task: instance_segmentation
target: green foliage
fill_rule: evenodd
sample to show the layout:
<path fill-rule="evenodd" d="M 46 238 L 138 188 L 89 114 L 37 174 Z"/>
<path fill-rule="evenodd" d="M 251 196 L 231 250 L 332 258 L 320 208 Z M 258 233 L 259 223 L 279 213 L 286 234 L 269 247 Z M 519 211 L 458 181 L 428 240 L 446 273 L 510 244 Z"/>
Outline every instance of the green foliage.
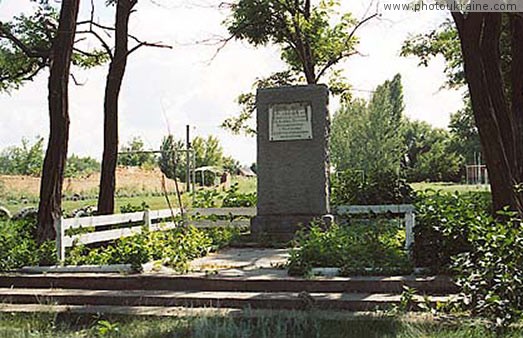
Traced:
<path fill-rule="evenodd" d="M 402 129 L 402 114 L 404 105 L 402 97 L 401 78 L 397 74 L 392 81 L 385 81 L 382 85 L 378 86 L 370 101 L 357 100 L 345 105 L 335 114 L 332 125 L 331 140 L 331 147 L 332 161 L 337 171 L 352 170 L 362 170 L 366 173 L 371 171 L 398 172 L 404 153 Z"/>
<path fill-rule="evenodd" d="M 485 226 L 490 221 L 490 195 L 483 193 L 468 193 L 464 194 L 452 193 L 444 193 L 437 191 L 426 190 L 428 191 L 418 193 L 416 200 L 416 224 L 414 228 L 414 245 L 412 249 L 414 262 L 417 266 L 430 268 L 435 273 L 448 271 L 452 257 L 460 253 L 466 252 L 472 249 L 472 245 L 468 239 L 472 228 Z"/>
<path fill-rule="evenodd" d="M 100 163 L 96 159 L 89 157 L 82 157 L 72 154 L 67 160 L 64 177 L 76 177 L 89 175 L 96 172 L 100 172 Z"/>
<path fill-rule="evenodd" d="M 24 266 L 47 265 L 51 265 L 56 263 L 55 245 L 54 241 L 45 242 L 39 247 L 33 237 L 35 229 L 35 223 L 31 221 L 7 221 L 0 221 L 0 271 L 6 271 L 20 268 Z"/>
<path fill-rule="evenodd" d="M 239 187 L 238 183 L 234 183 L 225 193 L 222 199 L 222 207 L 255 207 L 257 202 L 257 197 L 255 192 L 249 193 L 239 193 Z"/>
<path fill-rule="evenodd" d="M 176 178 L 186 182 L 186 172 L 185 168 L 186 164 L 186 154 L 180 151 L 185 148 L 183 142 L 180 140 L 175 140 L 173 135 L 169 135 L 164 137 L 160 148 L 161 152 L 159 160 L 159 165 L 162 172 L 165 176 L 171 179 Z"/>
<path fill-rule="evenodd" d="M 507 328 L 509 324 L 519 321 L 523 314 L 523 226 L 520 219 L 514 218 L 517 214 L 504 212 L 501 216 L 509 220 L 503 221 L 497 221 L 492 218 L 484 218 L 469 224 L 467 235 L 470 245 L 469 250 L 459 255 L 453 263 L 454 270 L 457 274 L 457 281 L 466 297 L 465 302 L 475 313 L 489 319 L 500 329 Z"/>
<path fill-rule="evenodd" d="M 118 159 L 118 164 L 124 166 L 139 167 L 143 166 L 152 165 L 156 162 L 155 155 L 150 153 L 144 153 L 145 149 L 143 140 L 139 137 L 133 137 L 128 143 L 128 144 L 121 147 L 120 152 L 125 154 L 119 154 Z"/>
<path fill-rule="evenodd" d="M 38 176 L 42 169 L 44 155 L 43 150 L 43 146 L 44 138 L 38 137 L 33 144 L 28 140 L 23 137 L 21 146 L 14 146 L 4 149 L 0 154 L 0 172 L 1 174 Z"/>
<path fill-rule="evenodd" d="M 354 171 L 348 170 L 343 172 L 338 172 L 331 180 L 331 201 L 333 205 L 369 205 L 392 204 L 399 204 L 410 203 L 414 196 L 414 191 L 403 179 L 399 179 L 394 172 L 386 172 L 382 171 L 365 173 L 361 171 Z"/>
<path fill-rule="evenodd" d="M 33 13 L 29 15 L 23 14 L 16 16 L 9 22 L 0 22 L 0 91 L 8 91 L 19 89 L 26 81 L 31 81 L 44 69 L 50 65 L 52 57 L 51 53 L 52 45 L 58 26 L 58 13 L 55 8 L 46 1 L 39 1 Z M 72 64 L 81 68 L 89 68 L 103 64 L 108 61 L 108 55 L 103 51 L 95 49 L 84 51 L 76 48 L 72 56 Z"/>
<path fill-rule="evenodd" d="M 39 176 L 42 170 L 44 155 L 43 145 L 44 139 L 41 137 L 37 137 L 34 143 L 23 137 L 20 146 L 13 146 L 3 149 L 0 154 L 0 174 L 15 175 L 20 175 Z M 74 154 L 67 159 L 65 173 L 65 177 L 74 177 L 88 175 L 94 172 L 98 172 L 100 168 L 100 163 L 94 159 L 89 157 L 80 157 Z"/>
<path fill-rule="evenodd" d="M 461 155 L 464 159 L 464 164 L 472 164 L 476 163 L 476 154 L 481 153 L 481 144 L 477 127 L 476 126 L 470 100 L 466 99 L 464 108 L 450 115 L 452 116 L 449 125 L 450 132 L 452 136 L 449 146 L 450 150 Z"/>
<path fill-rule="evenodd" d="M 122 205 L 120 208 L 120 212 L 123 213 L 130 213 L 144 211 L 148 209 L 149 209 L 149 205 L 144 201 L 142 201 L 140 205 L 134 205 L 130 203 L 125 204 L 127 205 Z"/>
<path fill-rule="evenodd" d="M 385 220 L 375 219 L 372 224 L 351 224 L 347 226 L 332 225 L 329 229 L 325 230 L 317 224 L 313 224 L 309 229 L 303 229 L 298 232 L 296 239 L 296 248 L 292 250 L 289 262 L 289 273 L 295 275 L 306 275 L 313 267 L 336 267 L 341 268 L 341 274 L 346 275 L 377 274 L 376 275 L 409 273 L 412 269 L 407 253 L 403 249 L 405 237 L 404 232 L 396 223 Z"/>
<path fill-rule="evenodd" d="M 203 178 L 207 186 L 213 185 L 215 180 L 221 169 L 225 171 L 233 171 L 238 168 L 239 163 L 232 158 L 224 155 L 223 150 L 218 138 L 211 135 L 207 138 L 195 137 L 192 142 L 191 147 L 194 152 L 194 164 L 196 168 L 207 167 L 211 167 L 215 168 L 214 172 L 209 171 L 205 171 Z M 163 139 L 161 147 L 162 153 L 159 160 L 160 170 L 169 178 L 176 178 L 184 182 L 186 181 L 186 153 L 180 150 L 185 149 L 185 144 L 180 140 L 176 140 L 171 134 Z M 202 184 L 202 176 L 200 172 L 195 175 L 196 183 Z"/>
<path fill-rule="evenodd" d="M 463 159 L 459 152 L 455 151 L 453 137 L 446 130 L 434 128 L 425 122 L 407 120 L 403 129 L 407 152 L 405 158 L 404 166 L 407 179 L 411 182 L 431 181 L 436 182 L 443 181 L 447 182 L 452 181 L 458 181 L 461 177 L 462 169 L 464 164 Z"/>
<path fill-rule="evenodd" d="M 419 65 L 428 66 L 429 62 L 440 54 L 445 60 L 445 74 L 447 77 L 447 86 L 451 88 L 462 87 L 465 83 L 465 77 L 463 65 L 463 61 L 459 37 L 456 28 L 450 20 L 447 20 L 438 28 L 428 33 L 411 36 L 404 42 L 401 52 L 401 56 L 415 56 L 419 58 Z"/>
<path fill-rule="evenodd" d="M 144 228 L 141 234 L 117 240 L 110 244 L 103 247 L 92 248 L 82 245 L 77 245 L 68 250 L 66 257 L 66 263 L 74 265 L 91 264 L 99 265 L 102 264 L 131 264 L 134 270 L 139 271 L 144 263 L 151 261 L 159 261 L 163 264 L 172 268 L 180 272 L 187 272 L 189 261 L 200 256 L 207 254 L 212 248 L 216 247 L 209 236 L 205 232 L 192 227 L 184 228 L 181 227 L 173 230 L 150 232 Z M 218 244 L 223 245 L 223 240 Z"/>
<path fill-rule="evenodd" d="M 193 191 L 194 197 L 192 206 L 195 208 L 213 208 L 217 207 L 217 201 L 221 198 L 221 194 L 217 190 L 213 189 L 201 189 L 194 192 Z"/>
<path fill-rule="evenodd" d="M 304 1 L 271 0 L 261 1 L 240 0 L 230 4 L 231 14 L 224 23 L 232 37 L 246 41 L 255 46 L 263 46 L 269 44 L 277 45 L 281 51 L 281 58 L 289 68 L 273 74 L 265 78 L 257 79 L 253 86 L 254 89 L 303 84 L 315 84 L 326 78 L 332 94 L 337 95 L 346 103 L 350 100 L 350 86 L 347 80 L 336 66 L 349 57 L 355 54 L 359 40 L 355 34 L 358 23 L 350 13 L 341 13 L 337 12 L 339 1 L 322 1 L 315 3 Z M 236 134 L 242 132 L 249 134 L 255 133 L 249 122 L 254 111 L 255 93 L 247 93 L 239 95 L 238 102 L 242 108 L 239 115 L 226 120 L 222 126 Z"/>

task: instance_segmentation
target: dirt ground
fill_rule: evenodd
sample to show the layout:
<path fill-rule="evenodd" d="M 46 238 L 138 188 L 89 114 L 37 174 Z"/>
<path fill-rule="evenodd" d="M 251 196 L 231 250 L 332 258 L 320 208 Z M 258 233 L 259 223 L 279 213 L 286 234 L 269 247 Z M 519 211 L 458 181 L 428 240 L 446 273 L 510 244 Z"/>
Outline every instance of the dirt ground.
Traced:
<path fill-rule="evenodd" d="M 162 174 L 159 169 L 147 170 L 132 167 L 126 168 L 122 167 L 117 169 L 116 176 L 116 188 L 117 194 L 138 194 L 146 192 L 162 192 Z M 9 195 L 30 197 L 38 195 L 40 186 L 40 178 L 36 177 L 0 175 L 0 181 Z M 100 173 L 95 173 L 84 177 L 74 178 L 66 178 L 64 182 L 64 195 L 69 196 L 76 194 L 84 196 L 97 195 L 100 178 Z M 165 184 L 168 191 L 174 191 L 175 187 L 174 181 L 169 179 L 165 179 Z M 182 191 L 185 190 L 185 185 L 179 182 L 179 186 Z"/>

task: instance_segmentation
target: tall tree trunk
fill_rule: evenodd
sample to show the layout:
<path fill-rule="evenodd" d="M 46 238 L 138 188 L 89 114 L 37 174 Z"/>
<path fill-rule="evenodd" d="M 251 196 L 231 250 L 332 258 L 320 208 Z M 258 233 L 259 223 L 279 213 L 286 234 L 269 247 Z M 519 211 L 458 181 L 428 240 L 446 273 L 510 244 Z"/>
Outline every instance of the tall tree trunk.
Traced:
<path fill-rule="evenodd" d="M 522 194 L 514 187 L 523 181 L 520 155 L 523 150 L 520 126 L 523 122 L 523 117 L 518 99 L 522 94 L 519 88 L 519 79 L 523 78 L 522 67 L 517 60 L 523 58 L 522 49 L 518 46 L 523 42 L 514 37 L 521 37 L 521 27 L 514 23 L 512 31 L 512 47 L 513 59 L 511 63 L 512 77 L 510 84 L 512 99 L 507 98 L 507 85 L 504 81 L 501 65 L 500 41 L 502 26 L 502 13 L 468 13 L 466 17 L 459 13 L 452 13 L 459 33 L 465 68 L 465 74 L 470 92 L 472 105 L 489 174 L 494 210 L 500 210 L 507 206 L 523 215 Z"/>
<path fill-rule="evenodd" d="M 38 214 L 38 226 L 36 232 L 36 238 L 39 243 L 56 237 L 55 225 L 61 216 L 61 207 L 62 187 L 67 156 L 69 132 L 68 87 L 70 72 L 70 66 L 80 0 L 62 1 L 58 30 L 54 39 L 51 52 L 50 74 L 48 84 L 49 94 L 48 98 L 50 122 L 50 135 L 43 166 Z"/>
<path fill-rule="evenodd" d="M 98 214 L 110 214 L 114 213 L 115 199 L 116 171 L 118 152 L 118 104 L 121 87 L 126 67 L 129 52 L 128 47 L 128 28 L 129 20 L 132 10 L 136 3 L 136 0 L 118 0 L 116 14 L 115 39 L 115 51 L 111 61 L 107 77 L 104 104 L 104 148 L 101 173 L 99 198 L 98 199 Z"/>

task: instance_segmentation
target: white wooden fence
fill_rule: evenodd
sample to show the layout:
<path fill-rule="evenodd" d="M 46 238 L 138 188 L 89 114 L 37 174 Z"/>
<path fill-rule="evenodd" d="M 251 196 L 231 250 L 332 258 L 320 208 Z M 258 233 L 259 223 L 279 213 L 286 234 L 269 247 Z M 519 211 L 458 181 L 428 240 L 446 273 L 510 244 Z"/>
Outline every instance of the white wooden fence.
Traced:
<path fill-rule="evenodd" d="M 145 225 L 151 231 L 166 231 L 177 227 L 182 223 L 187 223 L 198 228 L 221 227 L 250 227 L 250 217 L 256 216 L 256 208 L 195 208 L 184 212 L 185 220 L 177 222 L 176 218 L 183 216 L 181 209 L 169 209 L 152 211 L 148 210 L 141 212 L 101 216 L 81 217 L 60 220 L 56 225 L 57 235 L 57 252 L 59 260 L 63 261 L 65 257 L 65 248 L 74 246 L 74 243 L 85 244 L 104 242 L 130 236 L 141 233 Z M 406 249 L 410 248 L 414 240 L 413 229 L 415 224 L 414 207 L 410 205 L 371 205 L 367 206 L 338 206 L 335 213 L 340 216 L 352 214 L 367 214 L 371 213 L 378 214 L 391 213 L 404 215 L 406 232 Z M 66 230 L 89 228 L 95 231 L 73 235 L 66 235 Z M 120 226 L 116 229 L 98 230 L 102 227 Z M 198 219 L 199 216 L 211 218 L 211 219 Z M 244 219 L 233 219 L 233 217 L 244 217 Z M 188 222 L 187 218 L 196 218 Z M 212 219 L 214 217 L 221 217 L 221 219 Z M 226 217 L 230 219 L 222 219 Z"/>
<path fill-rule="evenodd" d="M 193 226 L 201 228 L 216 227 L 226 227 L 230 226 L 243 227 L 250 225 L 250 221 L 246 219 L 232 220 L 233 216 L 253 217 L 256 213 L 256 208 L 208 208 L 204 209 L 192 209 L 186 212 L 184 216 L 194 217 L 197 216 L 230 216 L 231 220 L 217 219 L 216 220 L 204 219 L 198 219 L 189 221 L 177 222 L 176 218 L 181 217 L 182 213 L 181 209 L 171 209 L 137 212 L 131 213 L 62 219 L 56 224 L 57 239 L 56 243 L 58 257 L 61 262 L 65 257 L 65 248 L 74 246 L 74 243 L 83 244 L 89 244 L 109 241 L 138 234 L 143 231 L 144 226 L 151 231 L 166 231 L 177 227 L 184 222 L 188 222 Z M 73 235 L 66 235 L 66 231 L 80 228 L 92 230 L 86 233 L 81 233 Z M 98 230 L 109 226 L 117 226 L 120 228 L 105 230 Z"/>
<path fill-rule="evenodd" d="M 345 215 L 362 214 L 385 214 L 389 213 L 401 215 L 404 215 L 405 229 L 406 234 L 405 249 L 409 250 L 414 241 L 413 229 L 415 225 L 415 209 L 413 205 L 407 204 L 400 204 L 398 205 L 362 205 L 342 206 L 338 206 L 336 210 L 337 215 L 341 216 Z"/>

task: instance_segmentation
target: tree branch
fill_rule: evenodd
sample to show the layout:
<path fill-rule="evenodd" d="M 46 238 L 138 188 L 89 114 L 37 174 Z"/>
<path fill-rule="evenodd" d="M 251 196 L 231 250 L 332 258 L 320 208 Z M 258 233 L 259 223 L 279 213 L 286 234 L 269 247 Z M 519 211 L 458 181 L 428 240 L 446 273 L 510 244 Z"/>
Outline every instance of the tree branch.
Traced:
<path fill-rule="evenodd" d="M 0 38 L 5 38 L 12 42 L 16 46 L 25 54 L 29 57 L 38 58 L 44 58 L 44 59 L 49 57 L 50 51 L 35 51 L 30 48 L 19 39 L 11 33 L 9 29 L 0 21 Z"/>

